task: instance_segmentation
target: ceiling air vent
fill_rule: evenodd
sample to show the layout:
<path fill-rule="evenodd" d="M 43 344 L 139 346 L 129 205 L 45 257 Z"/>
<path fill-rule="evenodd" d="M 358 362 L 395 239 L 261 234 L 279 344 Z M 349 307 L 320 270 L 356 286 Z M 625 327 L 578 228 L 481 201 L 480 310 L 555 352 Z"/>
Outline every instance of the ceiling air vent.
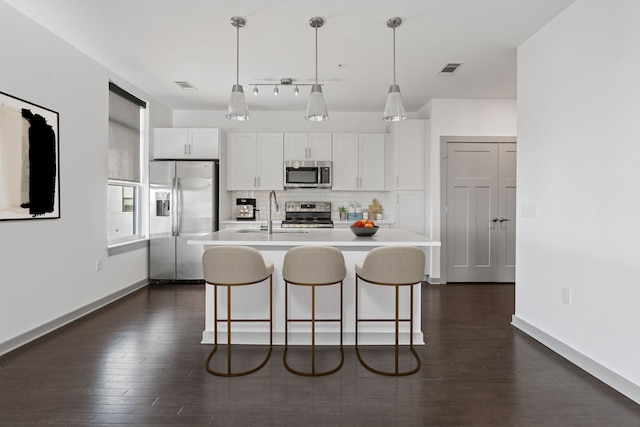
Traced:
<path fill-rule="evenodd" d="M 464 63 L 447 63 L 441 70 L 439 74 L 442 75 L 451 75 L 455 73 L 463 64 Z"/>
<path fill-rule="evenodd" d="M 175 83 L 181 88 L 184 90 L 197 90 L 197 88 L 187 81 L 176 81 L 173 83 Z"/>

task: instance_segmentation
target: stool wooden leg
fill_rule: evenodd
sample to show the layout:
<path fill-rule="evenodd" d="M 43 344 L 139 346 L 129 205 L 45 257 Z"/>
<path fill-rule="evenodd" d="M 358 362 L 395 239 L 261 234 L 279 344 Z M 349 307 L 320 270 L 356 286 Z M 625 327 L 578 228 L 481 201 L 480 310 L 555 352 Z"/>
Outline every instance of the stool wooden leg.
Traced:
<path fill-rule="evenodd" d="M 231 374 L 231 287 L 227 285 L 227 356 L 228 354 L 227 363 L 227 374 Z"/>
<path fill-rule="evenodd" d="M 268 353 L 260 365 L 250 370 L 239 372 L 232 372 L 231 362 L 232 358 L 231 353 L 231 324 L 234 320 L 231 319 L 231 285 L 225 285 L 227 288 L 227 319 L 218 319 L 217 304 L 217 289 L 218 285 L 214 285 L 214 346 L 207 358 L 205 363 L 205 367 L 208 372 L 217 376 L 231 377 L 247 375 L 257 371 L 266 365 L 272 353 L 273 347 L 273 295 L 272 276 L 269 276 L 269 292 L 270 296 L 269 311 L 269 318 L 256 320 L 262 322 L 269 322 L 269 330 L 270 340 Z M 227 372 L 219 372 L 210 367 L 210 363 L 218 347 L 218 323 L 226 320 L 227 326 Z M 246 321 L 249 319 L 238 319 L 235 321 Z"/>
<path fill-rule="evenodd" d="M 410 286 L 410 343 L 409 348 L 416 361 L 417 365 L 414 369 L 402 372 L 399 371 L 399 322 L 402 321 L 406 322 L 406 319 L 400 320 L 399 311 L 399 287 L 402 285 L 394 285 L 395 289 L 395 317 L 392 319 L 359 319 L 358 294 L 358 288 L 359 278 L 356 274 L 355 297 L 355 310 L 356 314 L 355 337 L 355 347 L 357 358 L 364 367 L 370 371 L 381 375 L 392 376 L 404 376 L 416 373 L 421 367 L 421 361 L 413 345 L 413 299 L 413 285 Z M 394 371 L 390 372 L 378 370 L 372 367 L 365 362 L 360 353 L 358 345 L 358 335 L 359 331 L 358 326 L 361 321 L 385 321 L 389 322 L 393 321 L 395 323 L 394 364 Z"/>
<path fill-rule="evenodd" d="M 312 374 L 316 375 L 315 374 L 315 286 L 312 286 L 312 316 L 311 320 L 312 332 Z"/>
<path fill-rule="evenodd" d="M 395 288 L 395 374 L 398 374 L 399 370 L 398 364 L 399 354 L 399 286 L 396 285 Z"/>
<path fill-rule="evenodd" d="M 288 325 L 289 321 L 288 310 L 288 287 L 289 283 L 285 281 L 285 346 L 283 356 L 283 361 L 285 368 L 296 375 L 307 376 L 325 376 L 337 372 L 343 366 L 344 360 L 343 337 L 343 281 L 339 282 L 340 288 L 340 315 L 338 320 L 326 319 L 318 321 L 340 321 L 340 361 L 337 367 L 328 371 L 320 372 L 316 372 L 315 349 L 315 325 L 316 321 L 315 308 L 315 285 L 311 285 L 311 291 L 312 295 L 311 302 L 311 319 L 305 319 L 302 321 L 311 321 L 311 358 L 312 363 L 311 372 L 304 372 L 296 370 L 290 367 L 287 362 L 288 344 Z M 295 318 L 293 321 L 301 321 Z"/>

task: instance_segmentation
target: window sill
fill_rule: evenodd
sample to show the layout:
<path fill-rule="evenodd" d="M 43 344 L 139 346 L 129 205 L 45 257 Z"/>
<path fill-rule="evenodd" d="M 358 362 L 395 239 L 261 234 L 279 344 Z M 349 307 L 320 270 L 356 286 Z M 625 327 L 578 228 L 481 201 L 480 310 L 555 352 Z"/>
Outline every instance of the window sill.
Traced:
<path fill-rule="evenodd" d="M 110 244 L 107 249 L 109 256 L 117 255 L 123 253 L 136 250 L 143 248 L 148 247 L 150 241 L 146 238 L 142 238 L 142 239 L 124 242 Z"/>

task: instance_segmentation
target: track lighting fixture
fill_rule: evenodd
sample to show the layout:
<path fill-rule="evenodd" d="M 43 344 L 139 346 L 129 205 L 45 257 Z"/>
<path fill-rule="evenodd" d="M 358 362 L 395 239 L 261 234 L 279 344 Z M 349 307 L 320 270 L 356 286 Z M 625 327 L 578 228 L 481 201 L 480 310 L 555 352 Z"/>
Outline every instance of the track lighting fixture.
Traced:
<path fill-rule="evenodd" d="M 279 83 L 250 83 L 249 86 L 254 86 L 253 93 L 254 95 L 258 95 L 259 91 L 258 86 L 272 86 L 274 87 L 273 91 L 273 95 L 279 95 L 279 91 L 281 86 L 290 86 L 295 85 L 293 92 L 294 95 L 299 95 L 300 91 L 298 86 L 314 86 L 314 83 L 293 83 L 295 79 L 289 78 L 281 78 Z"/>

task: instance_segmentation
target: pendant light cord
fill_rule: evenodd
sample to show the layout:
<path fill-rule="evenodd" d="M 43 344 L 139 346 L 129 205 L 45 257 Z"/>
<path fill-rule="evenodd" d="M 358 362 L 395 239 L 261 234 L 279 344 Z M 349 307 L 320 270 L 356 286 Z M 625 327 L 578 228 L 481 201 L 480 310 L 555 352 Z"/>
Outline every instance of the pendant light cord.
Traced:
<path fill-rule="evenodd" d="M 236 63 L 237 67 L 236 78 L 236 85 L 239 85 L 239 25 L 236 25 L 237 35 L 237 59 Z"/>
<path fill-rule="evenodd" d="M 393 81 L 394 87 L 396 84 L 396 53 L 395 49 L 396 45 L 395 36 L 396 27 L 394 25 L 393 30 Z"/>
<path fill-rule="evenodd" d="M 315 26 L 315 80 L 316 86 L 318 83 L 318 34 L 318 28 L 319 27 Z"/>

